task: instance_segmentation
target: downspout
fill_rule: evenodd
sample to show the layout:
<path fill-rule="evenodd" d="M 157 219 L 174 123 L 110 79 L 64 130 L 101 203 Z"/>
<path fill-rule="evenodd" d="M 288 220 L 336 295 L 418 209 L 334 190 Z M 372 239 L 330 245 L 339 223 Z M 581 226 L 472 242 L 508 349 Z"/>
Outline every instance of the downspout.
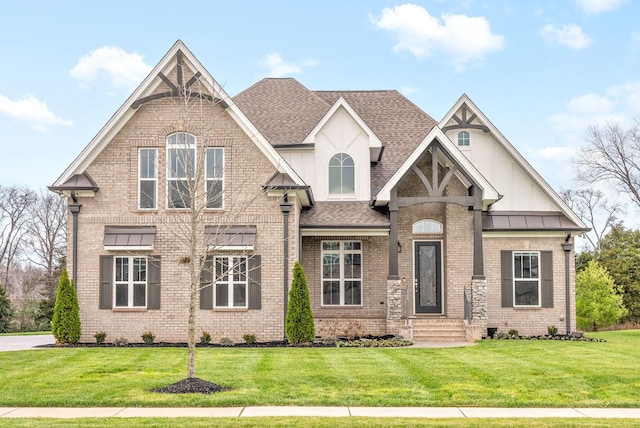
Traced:
<path fill-rule="evenodd" d="M 78 247 L 78 216 L 80 209 L 82 205 L 78 203 L 77 196 L 75 191 L 71 191 L 71 196 L 73 203 L 69 205 L 69 208 L 73 218 L 72 243 L 73 247 L 72 254 L 72 263 L 73 267 L 72 272 L 72 278 L 74 285 L 77 290 L 77 283 Z"/>
<path fill-rule="evenodd" d="M 289 214 L 291 210 L 291 205 L 288 201 L 287 193 L 285 190 L 283 202 L 279 205 L 283 214 L 283 248 L 284 252 L 283 263 L 284 301 L 283 316 L 283 330 L 285 341 L 286 339 L 286 321 L 288 309 L 288 299 L 289 277 L 288 273 L 289 267 Z"/>
<path fill-rule="evenodd" d="M 562 245 L 565 253 L 565 273 L 566 295 L 566 334 L 569 334 L 571 331 L 571 306 L 570 277 L 570 257 L 573 246 L 574 245 L 569 242 L 572 234 L 568 233 L 567 234 L 565 241 Z"/>

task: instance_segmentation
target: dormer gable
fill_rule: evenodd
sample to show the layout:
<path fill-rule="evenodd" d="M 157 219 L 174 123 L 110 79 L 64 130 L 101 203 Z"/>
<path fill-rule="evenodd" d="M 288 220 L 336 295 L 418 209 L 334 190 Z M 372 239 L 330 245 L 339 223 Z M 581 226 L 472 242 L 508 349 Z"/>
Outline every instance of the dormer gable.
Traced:
<path fill-rule="evenodd" d="M 463 94 L 441 121 L 439 126 L 456 147 L 492 185 L 501 194 L 501 199 L 492 205 L 491 210 L 497 212 L 561 212 L 580 228 L 586 227 L 583 223 L 550 186 L 507 139 L 493 124 L 466 94 Z M 460 138 L 467 136 L 467 140 Z"/>
<path fill-rule="evenodd" d="M 369 153 L 369 161 L 372 163 L 379 161 L 383 148 L 382 142 L 344 98 L 341 96 L 318 123 L 301 144 L 315 144 L 319 135 L 328 131 L 328 123 L 333 120 L 340 120 L 341 126 L 334 130 L 342 134 L 333 138 L 334 142 L 338 137 L 341 141 L 341 144 L 347 146 L 352 144 L 357 138 L 359 133 L 363 132 L 368 141 Z M 348 126 L 348 121 L 353 121 L 357 128 L 353 126 Z"/>

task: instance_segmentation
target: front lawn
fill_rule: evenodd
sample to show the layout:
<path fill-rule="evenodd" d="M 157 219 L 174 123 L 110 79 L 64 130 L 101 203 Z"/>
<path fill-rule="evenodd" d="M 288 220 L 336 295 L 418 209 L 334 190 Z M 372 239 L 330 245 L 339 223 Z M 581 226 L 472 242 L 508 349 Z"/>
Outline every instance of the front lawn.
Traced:
<path fill-rule="evenodd" d="M 398 348 L 390 349 L 316 348 L 202 348 L 197 351 L 197 377 L 235 389 L 212 395 L 180 395 L 151 393 L 151 388 L 167 385 L 184 378 L 186 371 L 186 348 L 70 348 L 0 353 L 0 406 L 82 406 L 246 406 L 269 405 L 370 406 L 445 406 L 516 407 L 640 407 L 640 357 L 640 330 L 599 333 L 593 335 L 606 339 L 605 343 L 579 342 L 495 340 L 483 341 L 472 347 L 436 349 Z"/>

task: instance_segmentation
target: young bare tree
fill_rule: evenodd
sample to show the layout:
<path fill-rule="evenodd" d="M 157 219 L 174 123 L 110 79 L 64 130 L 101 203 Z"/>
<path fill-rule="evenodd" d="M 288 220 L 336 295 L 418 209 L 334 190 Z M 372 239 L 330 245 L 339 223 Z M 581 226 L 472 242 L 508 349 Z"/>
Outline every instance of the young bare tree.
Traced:
<path fill-rule="evenodd" d="M 168 216 L 174 240 L 185 251 L 178 261 L 188 272 L 188 323 L 187 327 L 188 355 L 187 379 L 196 379 L 195 351 L 197 342 L 196 315 L 200 290 L 213 284 L 222 283 L 228 275 L 249 275 L 251 267 L 246 251 L 239 246 L 232 256 L 226 253 L 224 257 L 217 257 L 220 248 L 228 245 L 229 234 L 236 235 L 240 241 L 251 224 L 255 224 L 265 212 L 258 212 L 253 206 L 258 199 L 262 199 L 270 189 L 255 185 L 256 177 L 243 174 L 232 167 L 234 156 L 242 156 L 242 151 L 234 151 L 220 143 L 220 121 L 229 119 L 219 104 L 218 94 L 210 92 L 196 75 L 186 84 L 176 86 L 177 92 L 159 100 L 150 107 L 158 110 L 153 114 L 166 129 L 176 130 L 167 138 L 166 167 Z M 281 200 L 277 197 L 267 198 L 270 204 L 277 206 Z"/>
<path fill-rule="evenodd" d="M 620 223 L 624 207 L 621 202 L 610 202 L 604 194 L 599 190 L 591 188 L 583 189 L 571 189 L 563 190 L 559 193 L 562 198 L 577 215 L 584 221 L 587 226 L 592 230 L 583 236 L 588 242 L 586 250 L 599 252 L 602 240 L 612 227 Z"/>
<path fill-rule="evenodd" d="M 582 147 L 575 162 L 577 179 L 586 185 L 590 185 L 596 182 L 606 182 L 616 187 L 620 193 L 627 195 L 636 206 L 640 208 L 640 120 L 636 120 L 634 125 L 625 131 L 617 122 L 608 122 L 603 126 L 596 125 L 588 128 L 586 144 Z"/>

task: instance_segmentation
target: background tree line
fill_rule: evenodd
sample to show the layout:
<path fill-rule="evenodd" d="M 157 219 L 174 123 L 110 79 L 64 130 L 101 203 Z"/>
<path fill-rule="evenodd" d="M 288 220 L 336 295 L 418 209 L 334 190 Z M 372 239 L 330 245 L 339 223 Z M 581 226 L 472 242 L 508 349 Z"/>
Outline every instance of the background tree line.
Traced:
<path fill-rule="evenodd" d="M 66 256 L 66 199 L 46 190 L 35 191 L 26 187 L 0 185 L 0 332 L 19 331 L 49 330 L 52 316 L 58 279 L 65 264 Z"/>
<path fill-rule="evenodd" d="M 576 248 L 576 309 L 579 327 L 586 330 L 593 330 L 619 323 L 635 326 L 640 323 L 640 232 L 637 228 L 637 213 L 640 208 L 640 121 L 636 119 L 628 129 L 613 121 L 588 127 L 585 144 L 580 149 L 574 162 L 576 189 L 562 191 L 561 196 L 592 230 L 583 236 L 583 248 Z"/>

